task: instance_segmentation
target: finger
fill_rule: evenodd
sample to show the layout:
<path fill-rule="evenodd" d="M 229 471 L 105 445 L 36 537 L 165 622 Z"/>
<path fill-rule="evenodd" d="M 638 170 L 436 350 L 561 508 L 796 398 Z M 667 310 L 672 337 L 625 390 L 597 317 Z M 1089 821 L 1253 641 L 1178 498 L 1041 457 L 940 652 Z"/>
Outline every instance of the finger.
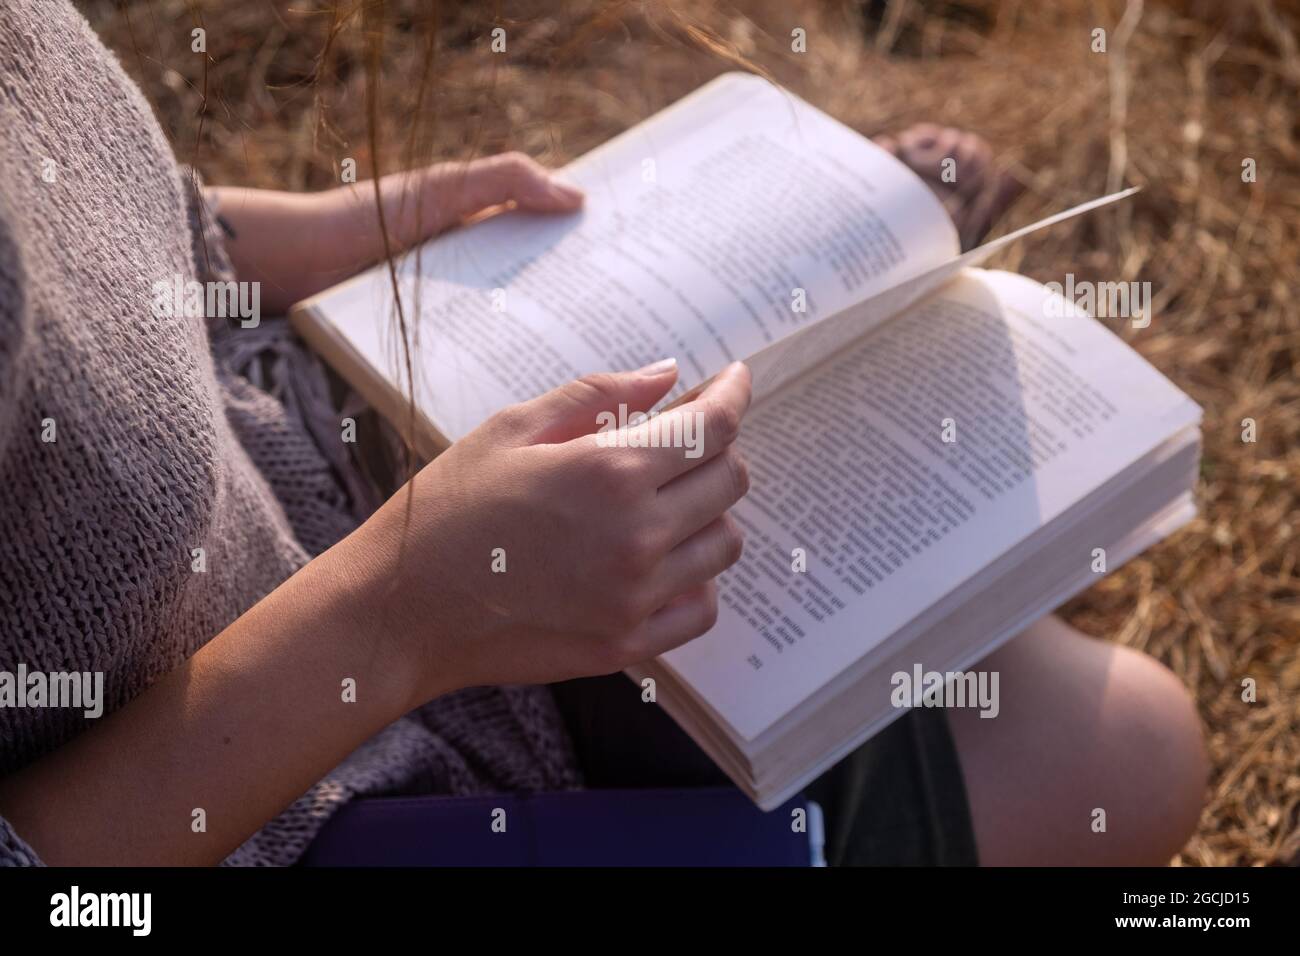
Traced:
<path fill-rule="evenodd" d="M 748 468 L 743 456 L 733 445 L 708 462 L 660 488 L 658 496 L 658 506 L 665 515 L 664 521 L 672 528 L 672 545 L 676 546 L 722 515 L 747 493 L 750 486 Z"/>
<path fill-rule="evenodd" d="M 944 132 L 944 128 L 934 123 L 922 122 L 904 130 L 900 136 L 901 141 L 904 149 L 929 149 L 933 147 L 938 139 Z"/>
<path fill-rule="evenodd" d="M 665 605 L 679 595 L 690 591 L 711 580 L 737 562 L 743 554 L 744 536 L 738 524 L 728 515 L 723 515 L 674 548 L 658 566 L 650 583 L 656 603 Z"/>
<path fill-rule="evenodd" d="M 682 436 L 681 447 L 650 447 L 640 449 L 650 458 L 652 475 L 657 487 L 662 487 L 682 475 L 706 463 L 727 449 L 739 434 L 742 422 L 751 400 L 751 376 L 748 368 L 741 362 L 734 362 L 713 379 L 698 397 L 659 416 L 667 421 L 658 424 L 659 435 Z M 651 425 L 647 423 L 638 427 L 648 429 Z"/>
<path fill-rule="evenodd" d="M 956 151 L 958 178 L 958 190 L 966 200 L 978 193 L 983 187 L 986 172 L 992 158 L 991 147 L 979 136 L 966 132 L 960 137 Z"/>
<path fill-rule="evenodd" d="M 650 660 L 708 632 L 716 622 L 718 611 L 716 585 L 711 581 L 693 590 L 680 595 L 646 620 L 629 639 L 628 655 L 631 663 L 642 663 Z"/>
<path fill-rule="evenodd" d="M 676 359 L 666 359 L 632 372 L 592 374 L 568 383 L 529 401 L 513 407 L 512 411 L 525 421 L 523 439 L 530 443 L 562 443 L 584 435 L 591 435 L 619 420 L 621 405 L 628 414 L 649 410 L 671 389 L 677 378 Z"/>
<path fill-rule="evenodd" d="M 951 131 L 933 124 L 919 124 L 899 134 L 900 146 L 906 156 L 916 164 L 926 166 L 932 163 L 936 164 L 946 151 L 953 137 Z"/>
<path fill-rule="evenodd" d="M 459 217 L 463 218 L 488 208 L 511 202 L 518 208 L 540 212 L 565 212 L 574 210 L 581 206 L 583 199 L 582 191 L 558 179 L 547 169 L 523 153 L 508 153 L 472 162 L 464 171 L 464 180 L 455 200 Z"/>
<path fill-rule="evenodd" d="M 922 171 L 924 176 L 934 179 L 941 179 L 942 173 L 941 164 L 943 159 L 953 157 L 960 135 L 956 129 L 938 127 L 931 124 L 924 124 L 903 133 L 900 138 L 901 147 L 910 164 Z"/>

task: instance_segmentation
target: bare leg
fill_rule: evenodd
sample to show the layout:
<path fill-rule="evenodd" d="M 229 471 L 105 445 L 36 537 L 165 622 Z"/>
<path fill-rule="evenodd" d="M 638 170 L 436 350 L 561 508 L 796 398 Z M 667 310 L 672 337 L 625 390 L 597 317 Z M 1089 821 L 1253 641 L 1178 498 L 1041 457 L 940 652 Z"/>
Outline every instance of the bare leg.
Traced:
<path fill-rule="evenodd" d="M 972 709 L 950 711 L 950 723 L 964 773 L 981 862 L 990 865 L 1165 865 L 1197 826 L 1208 772 L 1199 719 L 1183 684 L 1158 662 L 1133 650 L 1091 639 L 1052 616 L 1038 623 L 978 665 L 999 672 L 1000 714 L 988 720 Z M 1096 810 L 1105 811 L 1105 832 L 1095 832 Z"/>

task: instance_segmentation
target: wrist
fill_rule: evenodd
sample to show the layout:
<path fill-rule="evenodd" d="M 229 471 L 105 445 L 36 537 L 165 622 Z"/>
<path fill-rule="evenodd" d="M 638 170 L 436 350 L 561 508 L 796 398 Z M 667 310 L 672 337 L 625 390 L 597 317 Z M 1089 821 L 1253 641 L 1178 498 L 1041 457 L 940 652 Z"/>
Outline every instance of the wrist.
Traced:
<path fill-rule="evenodd" d="M 321 193 L 322 217 L 332 228 L 352 237 L 367 265 L 383 260 L 385 253 L 384 237 L 376 202 L 376 194 L 385 214 L 384 224 L 388 234 L 388 245 L 394 253 L 400 252 L 440 232 L 444 225 L 441 207 L 446 198 L 444 186 L 434 167 L 387 174 L 378 181 L 367 179 Z"/>
<path fill-rule="evenodd" d="M 358 673 L 358 697 L 363 692 L 362 684 L 367 685 L 366 695 L 381 702 L 390 721 L 396 719 L 428 700 L 423 664 L 419 659 L 415 630 L 397 613 L 402 600 L 401 587 L 391 569 L 396 562 L 386 560 L 381 542 L 376 541 L 368 526 L 364 525 L 329 549 L 308 565 L 320 576 L 311 584 L 325 597 L 323 613 L 333 624 L 335 640 L 351 646 L 350 656 Z"/>
<path fill-rule="evenodd" d="M 415 532 L 406 526 L 401 514 L 386 506 L 323 556 L 340 565 L 339 577 L 346 577 L 345 594 L 350 626 L 369 649 L 377 670 L 382 671 L 386 692 L 394 697 L 402 714 L 465 685 L 447 636 L 450 624 L 444 585 L 436 571 L 436 562 L 415 559 L 412 542 L 403 538 Z M 421 571 L 413 580 L 410 569 L 418 562 Z"/>

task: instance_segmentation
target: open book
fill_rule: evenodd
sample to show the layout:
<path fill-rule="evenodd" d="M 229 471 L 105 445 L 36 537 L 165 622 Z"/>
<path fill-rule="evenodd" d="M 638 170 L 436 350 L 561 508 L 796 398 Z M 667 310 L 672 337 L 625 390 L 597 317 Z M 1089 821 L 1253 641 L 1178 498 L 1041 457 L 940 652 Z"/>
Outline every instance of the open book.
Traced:
<path fill-rule="evenodd" d="M 432 455 L 500 410 L 589 372 L 637 368 L 668 355 L 679 358 L 678 400 L 735 359 L 745 359 L 754 374 L 754 400 L 739 443 L 750 463 L 752 490 L 732 511 L 747 533 L 746 554 L 719 579 L 720 617 L 711 632 L 634 671 L 634 680 L 655 679 L 656 700 L 763 809 L 775 807 L 910 707 L 964 702 L 994 716 L 997 684 L 963 673 L 1004 641 L 1190 519 L 1199 455 L 1199 408 L 1112 333 L 1045 285 L 974 266 L 1017 237 L 1120 197 L 1104 197 L 960 256 L 954 226 L 928 187 L 890 154 L 788 93 L 748 74 L 727 74 L 568 166 L 563 175 L 588 192 L 583 212 L 558 218 L 506 213 L 445 235 L 402 260 L 398 276 L 406 304 L 419 310 L 414 389 L 422 448 Z M 381 412 L 404 423 L 406 393 L 391 329 L 392 290 L 382 267 L 298 305 L 292 314 L 298 331 Z"/>

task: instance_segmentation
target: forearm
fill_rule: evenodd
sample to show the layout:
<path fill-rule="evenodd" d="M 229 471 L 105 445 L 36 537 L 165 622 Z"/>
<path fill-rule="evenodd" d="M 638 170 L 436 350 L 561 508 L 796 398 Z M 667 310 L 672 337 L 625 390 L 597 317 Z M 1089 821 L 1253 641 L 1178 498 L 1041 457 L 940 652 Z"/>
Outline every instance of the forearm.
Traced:
<path fill-rule="evenodd" d="M 318 193 L 297 193 L 215 186 L 212 190 L 226 227 L 226 247 L 240 280 L 261 282 L 261 305 L 271 313 L 283 313 L 291 305 L 336 284 L 385 258 L 385 245 L 375 201 L 375 183 L 367 181 Z M 431 184 L 436 170 L 388 175 L 378 183 L 391 252 L 397 253 L 417 243 L 422 237 L 443 228 L 446 210 L 437 209 Z"/>
<path fill-rule="evenodd" d="M 209 191 L 217 203 L 226 247 L 239 281 L 259 282 L 261 308 L 270 314 L 282 314 L 293 304 L 342 281 L 365 265 L 347 233 L 348 222 L 338 216 L 326 194 L 304 194 L 244 188 L 216 187 Z"/>
<path fill-rule="evenodd" d="M 369 610 L 379 589 L 352 552 L 335 548 L 310 564 L 213 639 L 185 663 L 125 707 L 59 749 L 0 781 L 0 811 L 48 864 L 216 864 L 357 747 L 413 705 L 416 682 L 395 640 L 389 643 Z M 343 679 L 356 680 L 355 704 L 343 700 Z M 194 810 L 203 809 L 207 832 L 193 832 Z"/>
<path fill-rule="evenodd" d="M 261 304 L 271 312 L 282 312 L 292 304 L 325 289 L 382 260 L 389 252 L 396 254 L 467 219 L 475 218 L 509 203 L 529 212 L 568 213 L 581 207 L 582 191 L 556 180 L 548 171 L 522 154 L 505 154 L 467 163 L 445 163 L 409 172 L 402 172 L 314 194 L 302 194 L 222 187 L 212 189 L 227 228 L 227 248 L 240 279 L 261 282 Z"/>

